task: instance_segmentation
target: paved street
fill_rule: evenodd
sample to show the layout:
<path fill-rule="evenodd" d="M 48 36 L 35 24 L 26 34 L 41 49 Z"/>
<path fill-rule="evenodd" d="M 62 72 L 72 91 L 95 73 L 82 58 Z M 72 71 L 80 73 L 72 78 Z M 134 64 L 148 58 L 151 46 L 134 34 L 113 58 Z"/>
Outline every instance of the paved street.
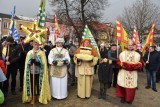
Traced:
<path fill-rule="evenodd" d="M 98 79 L 97 74 L 95 75 L 93 85 L 92 91 L 92 95 L 90 99 L 83 99 L 77 98 L 77 90 L 76 86 L 72 86 L 68 85 L 68 90 L 69 94 L 66 100 L 53 100 L 53 99 L 46 105 L 41 104 L 37 102 L 35 105 L 35 107 L 160 107 L 160 83 L 157 84 L 158 93 L 152 91 L 151 89 L 147 90 L 145 89 L 146 81 L 146 77 L 145 73 L 141 72 L 143 73 L 139 73 L 138 90 L 137 90 L 135 99 L 132 105 L 124 104 L 122 104 L 118 101 L 121 99 L 116 98 L 115 93 L 115 88 L 113 88 L 113 87 L 107 90 L 107 95 L 108 95 L 106 100 L 98 99 L 99 87 L 99 83 Z M 14 96 L 9 93 L 8 97 L 6 99 L 6 103 L 1 107 L 29 107 L 33 106 L 29 103 L 25 104 L 22 103 L 21 99 L 22 93 L 18 92 L 19 87 L 17 86 L 17 89 L 18 95 Z M 17 83 L 18 85 L 19 80 L 17 76 Z"/>

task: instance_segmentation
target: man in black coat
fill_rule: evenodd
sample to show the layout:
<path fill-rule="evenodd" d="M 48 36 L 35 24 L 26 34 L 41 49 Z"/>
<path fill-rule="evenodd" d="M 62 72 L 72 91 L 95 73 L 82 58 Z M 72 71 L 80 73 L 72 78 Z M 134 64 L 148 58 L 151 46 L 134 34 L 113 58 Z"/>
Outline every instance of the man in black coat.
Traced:
<path fill-rule="evenodd" d="M 19 62 L 21 50 L 20 46 L 15 43 L 13 37 L 7 37 L 7 39 L 6 39 L 8 47 L 7 50 L 10 50 L 6 52 L 8 53 L 6 57 L 7 73 L 6 75 L 7 79 L 4 83 L 3 86 L 3 90 L 5 95 L 7 94 L 9 86 L 9 81 L 10 75 L 12 76 L 11 89 L 12 94 L 15 95 L 16 95 L 15 86 L 16 88 L 16 77 L 17 73 L 18 65 L 17 63 Z"/>
<path fill-rule="evenodd" d="M 143 59 L 146 64 L 146 68 L 147 80 L 147 86 L 144 88 L 149 89 L 151 86 L 151 80 L 152 82 L 152 90 L 156 92 L 157 92 L 156 85 L 156 72 L 158 71 L 160 63 L 160 57 L 159 53 L 155 50 L 156 46 L 150 46 L 149 48 L 149 52 L 144 55 Z"/>

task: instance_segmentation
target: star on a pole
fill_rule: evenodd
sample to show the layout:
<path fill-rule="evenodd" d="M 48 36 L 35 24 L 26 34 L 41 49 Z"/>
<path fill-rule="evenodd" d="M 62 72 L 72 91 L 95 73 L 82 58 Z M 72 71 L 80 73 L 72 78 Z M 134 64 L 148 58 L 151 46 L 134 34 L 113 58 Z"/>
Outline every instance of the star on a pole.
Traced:
<path fill-rule="evenodd" d="M 41 40 L 41 36 L 40 35 L 46 31 L 46 29 L 42 29 L 38 28 L 37 20 L 35 20 L 33 26 L 31 27 L 26 27 L 22 25 L 21 26 L 22 30 L 26 32 L 27 33 L 29 33 L 25 36 L 27 37 L 24 39 L 25 44 L 26 43 L 30 41 L 33 40 L 40 44 L 42 44 Z"/>

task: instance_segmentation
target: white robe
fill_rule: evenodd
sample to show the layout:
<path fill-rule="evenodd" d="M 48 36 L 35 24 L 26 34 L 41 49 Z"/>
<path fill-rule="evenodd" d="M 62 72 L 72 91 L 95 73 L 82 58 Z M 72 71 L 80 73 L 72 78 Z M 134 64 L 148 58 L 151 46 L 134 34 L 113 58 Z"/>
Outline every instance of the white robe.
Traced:
<path fill-rule="evenodd" d="M 66 76 L 62 78 L 52 77 L 50 77 L 50 81 L 51 93 L 52 97 L 58 99 L 63 99 L 67 97 L 68 96 L 67 87 L 67 73 Z M 54 52 L 51 50 L 48 56 L 48 60 L 49 64 L 53 65 L 52 64 L 53 60 L 52 56 L 54 55 Z M 70 63 L 70 59 L 69 54 L 70 53 L 66 52 L 65 57 Z M 63 48 L 61 47 L 56 47 L 59 52 L 61 52 L 59 51 Z"/>

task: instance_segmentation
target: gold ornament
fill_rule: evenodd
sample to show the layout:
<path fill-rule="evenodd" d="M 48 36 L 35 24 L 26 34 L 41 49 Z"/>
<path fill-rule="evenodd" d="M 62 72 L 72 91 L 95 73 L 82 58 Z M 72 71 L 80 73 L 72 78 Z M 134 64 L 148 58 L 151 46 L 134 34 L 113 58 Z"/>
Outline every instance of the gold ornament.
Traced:
<path fill-rule="evenodd" d="M 22 30 L 26 32 L 27 33 L 29 34 L 25 36 L 27 37 L 24 39 L 25 44 L 26 43 L 30 41 L 33 40 L 40 44 L 42 44 L 41 37 L 40 35 L 44 33 L 45 31 L 46 33 L 46 29 L 42 29 L 38 28 L 37 24 L 38 26 L 37 20 L 35 20 L 33 26 L 31 27 L 26 27 L 22 25 L 21 26 Z"/>
<path fill-rule="evenodd" d="M 75 55 L 78 59 L 80 59 L 84 61 L 89 61 L 93 60 L 93 55 L 91 55 L 91 52 L 92 48 L 86 47 L 80 47 L 80 53 Z"/>
<path fill-rule="evenodd" d="M 89 61 L 93 60 L 93 56 L 92 55 L 82 54 L 76 54 L 75 56 L 79 59 L 83 60 L 84 61 Z"/>

